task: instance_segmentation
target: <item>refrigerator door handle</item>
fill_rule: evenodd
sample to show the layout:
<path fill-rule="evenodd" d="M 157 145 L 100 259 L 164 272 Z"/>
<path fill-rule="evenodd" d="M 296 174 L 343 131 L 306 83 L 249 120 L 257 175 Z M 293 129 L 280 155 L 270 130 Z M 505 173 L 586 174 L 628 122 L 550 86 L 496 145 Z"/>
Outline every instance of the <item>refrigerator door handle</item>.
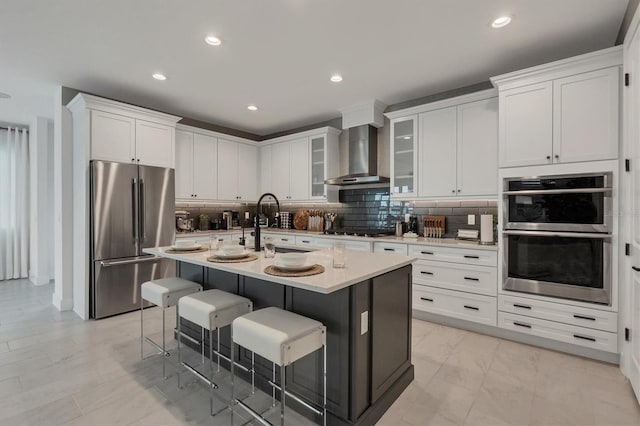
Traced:
<path fill-rule="evenodd" d="M 138 196 L 137 191 L 138 186 L 137 185 L 137 181 L 136 178 L 132 179 L 132 210 L 133 232 L 133 238 L 134 242 L 138 242 L 139 232 L 138 226 L 137 201 Z"/>
<path fill-rule="evenodd" d="M 103 267 L 108 267 L 126 265 L 132 264 L 147 263 L 151 262 L 156 263 L 162 260 L 162 257 L 150 257 L 141 259 L 137 259 L 117 261 L 101 261 L 100 264 Z"/>
<path fill-rule="evenodd" d="M 144 242 L 146 238 L 145 219 L 145 203 L 144 184 L 144 180 L 140 178 L 139 187 L 139 210 L 140 232 L 140 242 Z"/>

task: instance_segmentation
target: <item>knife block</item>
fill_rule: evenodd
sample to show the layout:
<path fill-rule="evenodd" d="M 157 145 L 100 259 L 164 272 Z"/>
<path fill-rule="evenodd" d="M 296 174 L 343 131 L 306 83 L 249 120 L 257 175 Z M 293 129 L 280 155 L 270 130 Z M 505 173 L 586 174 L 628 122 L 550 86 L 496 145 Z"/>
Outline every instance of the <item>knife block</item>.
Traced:
<path fill-rule="evenodd" d="M 431 216 L 427 215 L 423 216 L 423 220 L 424 228 L 423 233 L 424 237 L 431 238 L 440 238 L 444 237 L 446 229 L 445 224 L 446 220 L 446 216 Z"/>

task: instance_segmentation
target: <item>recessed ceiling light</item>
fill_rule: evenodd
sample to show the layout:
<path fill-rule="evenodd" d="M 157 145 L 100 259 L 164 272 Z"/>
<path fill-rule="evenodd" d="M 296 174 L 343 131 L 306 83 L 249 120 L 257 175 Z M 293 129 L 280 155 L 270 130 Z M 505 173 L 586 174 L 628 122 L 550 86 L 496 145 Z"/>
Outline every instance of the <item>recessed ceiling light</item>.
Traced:
<path fill-rule="evenodd" d="M 6 93 L 0 92 L 0 99 L 7 99 L 12 97 L 10 95 Z"/>
<path fill-rule="evenodd" d="M 222 40 L 216 36 L 210 35 L 205 38 L 205 42 L 210 45 L 214 46 L 218 46 L 222 44 Z"/>
<path fill-rule="evenodd" d="M 258 107 L 254 105 L 251 105 L 247 106 L 247 109 L 251 111 L 257 111 L 258 109 Z"/>
<path fill-rule="evenodd" d="M 501 28 L 506 26 L 510 23 L 512 19 L 510 16 L 505 15 L 503 16 L 498 17 L 492 21 L 491 26 L 494 28 Z"/>
<path fill-rule="evenodd" d="M 158 73 L 154 73 L 152 76 L 154 79 L 162 81 L 166 80 L 167 78 L 164 74 Z"/>
<path fill-rule="evenodd" d="M 342 76 L 338 74 L 335 74 L 331 76 L 330 79 L 331 82 L 341 82 L 343 80 Z"/>

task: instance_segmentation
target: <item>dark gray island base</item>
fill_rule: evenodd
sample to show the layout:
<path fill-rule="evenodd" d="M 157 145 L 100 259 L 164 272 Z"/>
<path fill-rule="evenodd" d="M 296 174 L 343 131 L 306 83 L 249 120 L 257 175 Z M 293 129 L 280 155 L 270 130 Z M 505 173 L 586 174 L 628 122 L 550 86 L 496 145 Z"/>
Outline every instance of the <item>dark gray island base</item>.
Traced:
<path fill-rule="evenodd" d="M 322 322 L 327 328 L 327 425 L 370 425 L 376 423 L 415 377 L 411 357 L 411 266 L 405 266 L 328 294 L 296 288 L 264 280 L 178 261 L 178 276 L 202 283 L 205 289 L 218 289 L 251 298 L 255 310 L 272 306 L 292 311 Z M 322 370 L 321 355 L 318 351 L 287 367 L 287 388 L 313 403 L 322 405 Z M 271 389 L 266 380 L 272 373 L 270 362 L 256 355 L 256 386 L 270 394 Z M 221 352 L 228 356 L 230 352 L 230 332 L 228 327 L 221 331 Z M 200 340 L 200 328 L 183 319 L 182 330 L 194 338 Z M 251 353 L 242 349 L 235 358 L 248 367 L 251 362 Z M 286 402 L 303 415 L 309 415 L 310 411 L 296 406 L 296 402 L 289 397 Z M 214 348 L 218 345 L 214 334 Z M 314 418 L 321 425 L 322 418 Z M 186 345 L 194 345 L 184 339 Z"/>

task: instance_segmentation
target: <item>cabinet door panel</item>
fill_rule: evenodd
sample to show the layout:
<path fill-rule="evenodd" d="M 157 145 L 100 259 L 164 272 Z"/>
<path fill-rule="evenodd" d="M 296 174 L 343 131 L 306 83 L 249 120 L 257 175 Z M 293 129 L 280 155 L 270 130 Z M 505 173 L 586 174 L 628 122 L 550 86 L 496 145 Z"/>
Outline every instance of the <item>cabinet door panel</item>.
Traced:
<path fill-rule="evenodd" d="M 454 196 L 456 192 L 456 126 L 457 116 L 456 107 L 450 107 L 420 114 L 419 118 L 420 152 L 420 175 L 419 196 Z"/>
<path fill-rule="evenodd" d="M 500 107 L 499 112 L 499 143 L 500 167 L 506 167 L 545 164 L 551 164 L 552 146 L 552 82 L 545 82 L 519 88 L 507 90 L 500 93 L 499 98 Z"/>
<path fill-rule="evenodd" d="M 310 178 L 309 163 L 309 142 L 307 138 L 302 138 L 290 142 L 290 195 L 292 200 L 307 200 L 310 198 L 309 187 Z"/>
<path fill-rule="evenodd" d="M 327 178 L 326 173 L 327 168 L 326 159 L 326 138 L 324 135 L 320 135 L 310 138 L 311 158 L 310 157 L 311 170 L 311 198 L 318 198 L 322 199 L 326 197 L 324 181 Z"/>
<path fill-rule="evenodd" d="M 91 158 L 101 160 L 121 162 L 131 162 L 135 155 L 135 120 L 131 118 L 119 115 L 95 110 L 91 112 Z"/>
<path fill-rule="evenodd" d="M 457 194 L 462 196 L 473 195 L 497 195 L 498 143 L 498 99 L 494 98 L 462 105 L 458 107 L 457 162 Z"/>
<path fill-rule="evenodd" d="M 239 176 L 238 179 L 238 195 L 242 201 L 256 201 L 257 199 L 256 189 L 257 185 L 257 160 L 257 147 L 250 145 L 242 144 L 238 144 L 238 158 L 239 156 L 238 169 Z"/>
<path fill-rule="evenodd" d="M 619 67 L 605 69 L 573 76 L 554 81 L 554 162 L 566 162 L 589 161 L 607 159 L 616 159 L 618 155 L 619 127 Z"/>
<path fill-rule="evenodd" d="M 238 172 L 237 168 L 238 162 L 238 144 L 233 142 L 222 139 L 218 139 L 218 199 L 225 200 L 236 200 L 238 192 Z"/>
<path fill-rule="evenodd" d="M 174 167 L 174 128 L 164 125 L 140 120 L 136 120 L 136 158 L 140 164 L 164 167 Z"/>
<path fill-rule="evenodd" d="M 175 178 L 175 194 L 177 199 L 191 199 L 193 194 L 193 179 L 194 175 L 193 166 L 193 133 L 176 130 L 176 139 Z"/>
<path fill-rule="evenodd" d="M 272 145 L 272 188 L 264 192 L 273 192 L 273 194 L 281 200 L 288 200 L 290 193 L 289 183 L 290 181 L 290 146 L 288 142 L 283 142 Z"/>
<path fill-rule="evenodd" d="M 268 145 L 259 148 L 260 153 L 259 158 L 260 166 L 259 183 L 258 181 L 259 194 L 267 192 L 273 191 L 272 178 L 272 167 L 273 163 L 272 154 L 273 149 L 272 145 Z"/>
<path fill-rule="evenodd" d="M 195 134 L 193 142 L 193 191 L 197 199 L 212 200 L 217 199 L 217 139 L 209 136 Z"/>
<path fill-rule="evenodd" d="M 394 198 L 413 198 L 417 193 L 417 155 L 416 148 L 417 126 L 418 116 L 414 115 L 393 120 L 391 124 L 390 142 L 391 156 L 390 167 L 391 181 L 390 185 L 391 193 Z"/>

